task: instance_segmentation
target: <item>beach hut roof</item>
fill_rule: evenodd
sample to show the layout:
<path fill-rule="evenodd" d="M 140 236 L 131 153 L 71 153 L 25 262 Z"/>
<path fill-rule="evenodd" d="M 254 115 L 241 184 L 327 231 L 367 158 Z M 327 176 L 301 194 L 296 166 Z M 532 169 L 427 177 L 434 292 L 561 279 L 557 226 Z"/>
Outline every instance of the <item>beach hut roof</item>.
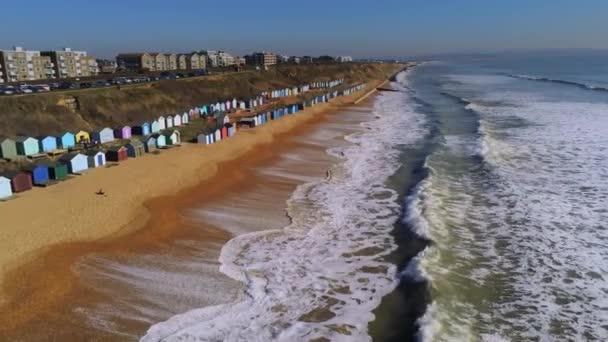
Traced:
<path fill-rule="evenodd" d="M 138 139 L 134 139 L 130 141 L 131 142 L 126 145 L 132 145 L 130 146 L 136 147 L 140 146 L 143 147 L 143 143 L 139 140 Z"/>
<path fill-rule="evenodd" d="M 68 153 L 63 155 L 58 159 L 61 161 L 70 161 L 77 157 L 77 156 L 81 155 L 80 153 L 76 152 L 71 152 L 73 153 Z"/>
<path fill-rule="evenodd" d="M 31 139 L 35 139 L 33 137 L 25 136 L 19 136 L 14 140 L 17 142 L 24 142 Z"/>
<path fill-rule="evenodd" d="M 103 151 L 99 150 L 88 150 L 85 154 L 88 156 L 94 156 L 100 153 L 103 153 Z"/>
<path fill-rule="evenodd" d="M 32 172 L 35 169 L 41 167 L 45 168 L 48 166 L 44 163 L 34 163 L 36 164 L 31 164 L 27 165 L 24 167 L 23 168 L 24 171 L 28 171 Z"/>
<path fill-rule="evenodd" d="M 115 146 L 111 147 L 107 150 L 109 151 L 116 152 L 120 152 L 118 151 L 123 150 L 126 148 L 123 146 Z"/>
<path fill-rule="evenodd" d="M 14 178 L 19 175 L 23 173 L 23 171 L 16 171 L 12 170 L 10 171 L 6 171 L 2 173 L 2 177 L 3 175 L 4 177 L 12 180 Z"/>

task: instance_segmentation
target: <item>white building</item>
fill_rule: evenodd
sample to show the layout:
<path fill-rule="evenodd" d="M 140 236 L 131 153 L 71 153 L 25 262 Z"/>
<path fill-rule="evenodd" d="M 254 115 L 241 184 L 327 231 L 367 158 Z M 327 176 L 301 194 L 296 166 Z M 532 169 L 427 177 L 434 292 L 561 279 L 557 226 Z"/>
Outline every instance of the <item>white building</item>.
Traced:
<path fill-rule="evenodd" d="M 348 62 L 352 62 L 353 60 L 354 59 L 350 56 L 338 56 L 337 58 L 336 56 L 336 61 L 339 62 L 343 63 Z"/>
<path fill-rule="evenodd" d="M 230 54 L 223 51 L 214 51 L 211 50 L 207 51 L 203 51 L 201 54 L 207 58 L 207 64 L 213 67 L 222 67 L 235 65 L 235 58 Z"/>

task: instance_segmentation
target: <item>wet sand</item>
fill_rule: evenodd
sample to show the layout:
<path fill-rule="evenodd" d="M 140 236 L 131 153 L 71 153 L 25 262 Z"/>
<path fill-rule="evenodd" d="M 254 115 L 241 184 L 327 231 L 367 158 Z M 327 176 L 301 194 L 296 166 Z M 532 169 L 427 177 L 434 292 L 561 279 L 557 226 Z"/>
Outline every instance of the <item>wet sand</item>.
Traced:
<path fill-rule="evenodd" d="M 325 154 L 325 146 L 300 141 L 318 131 L 319 124 L 331 118 L 336 109 L 335 102 L 294 116 L 290 116 L 248 132 L 243 132 L 229 141 L 211 146 L 215 160 L 201 160 L 199 153 L 210 147 L 188 145 L 157 156 L 148 156 L 113 168 L 98 170 L 69 182 L 98 183 L 102 173 L 124 171 L 155 174 L 153 168 L 163 164 L 180 166 L 184 163 L 195 163 L 181 174 L 192 178 L 176 183 L 169 171 L 161 170 L 170 184 L 161 189 L 147 189 L 147 194 L 161 192 L 171 186 L 187 190 L 164 192 L 171 194 L 139 202 L 143 187 L 150 185 L 141 183 L 119 184 L 103 188 L 110 196 L 123 190 L 127 199 L 119 204 L 130 205 L 131 216 L 124 212 L 110 213 L 106 220 L 113 221 L 131 217 L 121 230 L 110 230 L 117 225 L 98 230 L 88 226 L 96 222 L 80 216 L 82 236 L 69 236 L 65 241 L 87 239 L 95 241 L 56 244 L 46 250 L 34 249 L 25 264 L 9 271 L 3 290 L 11 301 L 1 309 L 0 338 L 14 340 L 135 340 L 152 324 L 192 308 L 228 302 L 240 293 L 240 284 L 219 273 L 217 259 L 222 245 L 234 235 L 253 230 L 279 228 L 288 223 L 284 213 L 285 201 L 297 185 L 316 177 L 324 177 L 326 168 L 334 161 Z M 273 163 L 280 163 L 286 156 L 301 164 L 282 170 L 272 169 Z M 300 160 L 304 152 L 288 153 L 299 148 L 308 149 L 309 159 Z M 349 98 L 337 99 L 342 103 L 351 102 L 364 91 Z M 95 190 L 91 187 L 91 193 L 82 190 L 84 196 L 92 197 Z M 78 211 L 72 208 L 71 215 L 78 216 Z M 265 171 L 260 174 L 258 169 L 263 166 Z M 234 221 L 227 220 L 226 212 Z M 47 238 L 47 244 L 55 238 Z"/>

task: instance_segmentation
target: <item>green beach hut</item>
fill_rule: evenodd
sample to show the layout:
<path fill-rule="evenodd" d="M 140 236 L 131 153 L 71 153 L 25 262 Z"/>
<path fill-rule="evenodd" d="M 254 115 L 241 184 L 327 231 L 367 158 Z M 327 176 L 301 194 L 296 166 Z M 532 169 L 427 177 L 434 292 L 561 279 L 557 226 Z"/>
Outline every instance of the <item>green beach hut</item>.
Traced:
<path fill-rule="evenodd" d="M 68 166 L 65 164 L 63 164 L 55 162 L 49 162 L 44 164 L 48 167 L 49 174 L 49 178 L 53 180 L 60 180 L 66 178 L 68 174 Z"/>
<path fill-rule="evenodd" d="M 18 156 L 17 155 L 16 143 L 14 140 L 7 137 L 0 137 L 0 158 L 7 159 L 12 159 Z"/>

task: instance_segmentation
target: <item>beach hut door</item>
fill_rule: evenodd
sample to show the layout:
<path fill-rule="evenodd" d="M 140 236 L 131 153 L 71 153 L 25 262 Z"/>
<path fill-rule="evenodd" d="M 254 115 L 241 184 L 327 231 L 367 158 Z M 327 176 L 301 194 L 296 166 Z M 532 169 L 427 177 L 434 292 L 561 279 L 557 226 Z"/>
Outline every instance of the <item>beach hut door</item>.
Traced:
<path fill-rule="evenodd" d="M 97 165 L 99 166 L 103 165 L 103 156 L 101 155 L 97 155 Z"/>

